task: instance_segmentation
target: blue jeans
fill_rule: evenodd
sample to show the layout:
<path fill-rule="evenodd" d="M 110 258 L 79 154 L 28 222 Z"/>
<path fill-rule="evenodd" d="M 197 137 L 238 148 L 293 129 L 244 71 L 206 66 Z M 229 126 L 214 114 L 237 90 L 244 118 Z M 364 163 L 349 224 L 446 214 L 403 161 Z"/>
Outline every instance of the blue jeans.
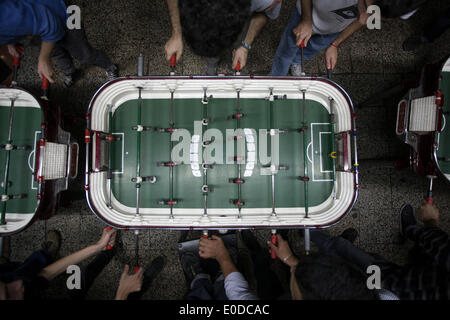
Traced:
<path fill-rule="evenodd" d="M 200 273 L 194 278 L 191 284 L 191 289 L 187 296 L 187 300 L 228 300 L 225 292 L 224 283 L 224 279 L 223 275 L 219 276 L 213 284 L 211 282 L 210 276 L 204 273 Z"/>
<path fill-rule="evenodd" d="M 297 64 L 301 63 L 301 51 L 296 43 L 296 38 L 292 30 L 301 22 L 301 16 L 298 12 L 297 8 L 294 8 L 294 10 L 283 34 L 276 52 L 271 71 L 272 76 L 287 76 L 291 64 Z M 337 37 L 340 33 L 333 33 L 335 34 L 323 35 L 313 35 L 308 42 L 308 45 L 303 49 L 304 53 L 304 60 L 310 60 L 314 58 L 318 52 L 328 47 Z"/>

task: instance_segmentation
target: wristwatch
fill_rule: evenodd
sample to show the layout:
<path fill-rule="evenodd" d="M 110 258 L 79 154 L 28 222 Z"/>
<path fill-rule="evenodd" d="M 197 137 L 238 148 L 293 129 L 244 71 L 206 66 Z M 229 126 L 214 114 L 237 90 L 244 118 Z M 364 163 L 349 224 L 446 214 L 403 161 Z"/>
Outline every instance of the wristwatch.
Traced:
<path fill-rule="evenodd" d="M 249 46 L 245 41 L 242 41 L 241 46 L 248 50 L 252 49 L 251 48 L 250 44 Z"/>

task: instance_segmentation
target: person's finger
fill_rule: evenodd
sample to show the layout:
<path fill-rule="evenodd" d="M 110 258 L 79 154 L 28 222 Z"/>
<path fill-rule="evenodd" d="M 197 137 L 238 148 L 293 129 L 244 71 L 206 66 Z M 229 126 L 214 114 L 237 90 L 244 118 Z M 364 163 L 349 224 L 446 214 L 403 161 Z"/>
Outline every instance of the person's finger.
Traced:
<path fill-rule="evenodd" d="M 124 269 L 122 275 L 125 276 L 123 275 L 128 275 L 129 269 L 129 265 L 127 264 L 125 264 Z"/>
<path fill-rule="evenodd" d="M 53 78 L 53 74 L 51 73 L 46 72 L 48 73 L 45 75 L 48 80 L 50 83 L 54 83 L 55 82 Z"/>
<path fill-rule="evenodd" d="M 215 235 L 214 236 L 213 234 L 212 239 L 217 240 L 221 240 L 219 241 L 223 240 L 219 237 Z"/>
<path fill-rule="evenodd" d="M 267 241 L 267 243 L 271 250 L 275 250 L 275 252 L 278 252 L 278 247 L 270 241 Z"/>

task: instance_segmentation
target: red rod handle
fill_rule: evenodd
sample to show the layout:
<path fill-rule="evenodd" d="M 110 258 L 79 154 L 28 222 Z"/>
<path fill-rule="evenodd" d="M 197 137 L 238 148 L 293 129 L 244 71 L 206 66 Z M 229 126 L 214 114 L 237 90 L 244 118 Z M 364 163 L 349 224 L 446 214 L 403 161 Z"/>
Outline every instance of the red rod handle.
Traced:
<path fill-rule="evenodd" d="M 305 40 L 303 39 L 300 44 L 299 47 L 301 48 L 305 48 L 306 47 L 305 44 Z"/>
<path fill-rule="evenodd" d="M 20 58 L 16 56 L 14 56 L 13 65 L 15 67 L 19 67 L 20 65 Z"/>
<path fill-rule="evenodd" d="M 238 73 L 241 69 L 241 65 L 239 60 L 236 65 L 235 69 Z"/>
<path fill-rule="evenodd" d="M 433 203 L 433 198 L 429 197 L 426 199 L 426 200 L 428 204 L 432 205 Z"/>
<path fill-rule="evenodd" d="M 43 75 L 42 82 L 42 89 L 44 90 L 48 90 L 49 86 L 49 82 L 48 79 L 44 76 Z"/>
<path fill-rule="evenodd" d="M 109 244 L 106 246 L 106 250 L 112 250 L 113 247 Z M 105 230 L 109 231 L 113 229 L 113 228 L 109 226 L 105 228 L 107 229 Z"/>
<path fill-rule="evenodd" d="M 174 54 L 171 56 L 170 63 L 170 67 L 174 68 L 175 66 L 176 68 L 176 54 Z"/>
<path fill-rule="evenodd" d="M 277 237 L 276 235 L 272 235 L 271 238 L 271 240 L 272 244 L 277 245 Z M 271 257 L 272 259 L 276 259 L 277 258 L 276 253 L 272 248 L 271 251 Z"/>
<path fill-rule="evenodd" d="M 133 273 L 137 273 L 139 271 L 140 267 L 141 266 L 134 266 L 133 269 Z"/>

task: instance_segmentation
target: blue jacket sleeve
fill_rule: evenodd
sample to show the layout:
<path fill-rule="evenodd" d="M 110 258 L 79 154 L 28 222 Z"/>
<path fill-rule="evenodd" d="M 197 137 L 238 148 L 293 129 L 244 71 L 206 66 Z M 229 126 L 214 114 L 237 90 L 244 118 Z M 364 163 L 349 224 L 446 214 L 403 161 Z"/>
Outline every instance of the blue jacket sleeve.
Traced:
<path fill-rule="evenodd" d="M 0 0 L 0 44 L 13 43 L 19 39 L 27 35 L 39 35 L 43 41 L 50 42 L 56 42 L 62 39 L 65 33 L 65 24 L 63 20 L 55 14 L 46 6 L 35 2 L 6 0 Z"/>

